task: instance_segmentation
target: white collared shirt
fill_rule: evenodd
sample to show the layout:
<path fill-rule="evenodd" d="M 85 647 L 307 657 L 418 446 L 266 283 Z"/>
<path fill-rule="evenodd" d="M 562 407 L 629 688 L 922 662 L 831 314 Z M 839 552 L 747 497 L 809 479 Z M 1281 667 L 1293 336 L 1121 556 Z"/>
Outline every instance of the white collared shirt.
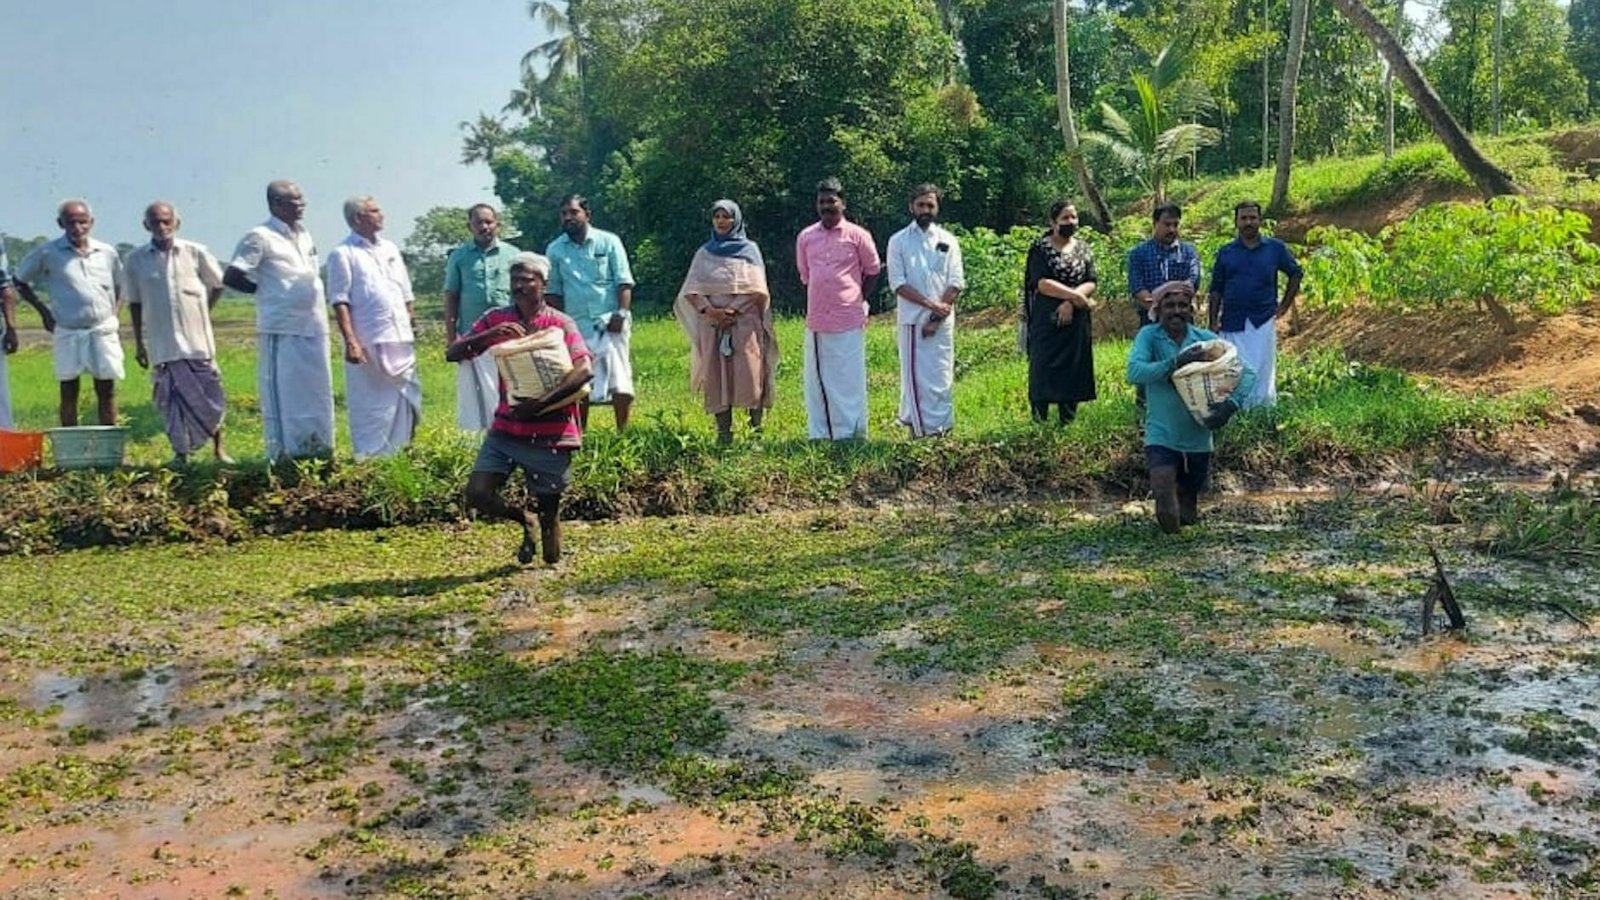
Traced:
<path fill-rule="evenodd" d="M 354 334 L 364 345 L 395 342 L 410 343 L 414 338 L 407 306 L 413 299 L 412 285 L 400 250 L 395 243 L 381 237 L 372 242 L 357 233 L 352 233 L 329 254 L 327 270 L 329 305 L 348 305 Z"/>
<path fill-rule="evenodd" d="M 890 238 L 887 250 L 888 279 L 891 292 L 907 284 L 929 300 L 939 301 L 949 287 L 965 288 L 964 269 L 959 243 L 949 231 L 934 223 L 925 231 L 913 222 Z M 925 307 L 897 295 L 897 319 L 900 325 L 919 324 L 926 321 L 931 312 Z"/>
<path fill-rule="evenodd" d="M 131 252 L 125 263 L 123 293 L 130 305 L 141 306 L 141 317 L 151 364 L 160 364 L 182 359 L 213 359 L 216 353 L 208 302 L 210 290 L 222 288 L 222 273 L 218 262 L 206 247 L 195 242 L 174 238 L 170 251 L 162 251 L 150 242 Z"/>
<path fill-rule="evenodd" d="M 122 280 L 122 261 L 110 244 L 91 238 L 81 254 L 64 235 L 35 248 L 25 257 L 14 274 L 16 280 L 32 285 L 43 278 L 50 297 L 51 310 L 59 325 L 72 329 L 90 329 L 117 315 L 117 287 Z"/>
<path fill-rule="evenodd" d="M 228 266 L 240 270 L 258 286 L 254 297 L 257 313 L 258 333 L 306 336 L 320 336 L 328 332 L 327 313 L 323 303 L 324 293 L 314 241 L 304 228 L 293 229 L 274 216 L 265 223 L 250 230 L 241 240 Z"/>

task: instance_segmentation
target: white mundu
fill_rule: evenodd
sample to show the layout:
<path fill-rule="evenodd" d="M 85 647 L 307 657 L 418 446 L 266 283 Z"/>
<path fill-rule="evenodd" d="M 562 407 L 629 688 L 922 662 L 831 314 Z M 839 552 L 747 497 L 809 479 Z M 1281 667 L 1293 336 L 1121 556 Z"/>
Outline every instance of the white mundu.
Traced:
<path fill-rule="evenodd" d="M 805 335 L 803 384 L 810 438 L 831 440 L 864 439 L 868 436 L 868 412 L 864 328 L 837 333 L 817 332 L 807 329 Z"/>
<path fill-rule="evenodd" d="M 953 429 L 954 313 L 942 321 L 932 335 L 924 335 L 923 326 L 931 319 L 931 309 L 897 295 L 897 322 L 896 335 L 900 366 L 900 400 L 897 420 L 909 427 L 915 437 L 946 432 Z M 891 292 L 907 285 L 927 299 L 939 301 L 949 288 L 965 289 L 964 269 L 959 243 L 951 233 L 932 222 L 926 230 L 913 222 L 890 238 L 887 250 L 888 279 Z"/>

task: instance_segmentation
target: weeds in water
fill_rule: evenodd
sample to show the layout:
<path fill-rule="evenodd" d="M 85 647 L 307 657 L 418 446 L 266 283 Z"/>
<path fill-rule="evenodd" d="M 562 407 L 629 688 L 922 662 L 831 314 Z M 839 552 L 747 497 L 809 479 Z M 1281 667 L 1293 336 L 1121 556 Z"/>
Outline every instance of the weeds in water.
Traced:
<path fill-rule="evenodd" d="M 1581 484 L 1559 479 L 1547 490 L 1536 495 L 1513 490 L 1490 490 L 1477 501 L 1476 512 L 1486 522 L 1479 544 L 1494 555 L 1542 560 L 1557 560 L 1586 565 L 1600 561 L 1600 479 Z"/>

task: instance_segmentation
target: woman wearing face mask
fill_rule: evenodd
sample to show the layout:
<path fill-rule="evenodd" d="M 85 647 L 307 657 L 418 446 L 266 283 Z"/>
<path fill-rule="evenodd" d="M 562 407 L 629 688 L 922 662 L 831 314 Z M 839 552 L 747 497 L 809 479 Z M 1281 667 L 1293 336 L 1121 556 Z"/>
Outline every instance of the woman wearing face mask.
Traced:
<path fill-rule="evenodd" d="M 777 349 L 763 259 L 758 245 L 746 237 L 742 211 L 733 200 L 718 200 L 711 209 L 712 236 L 696 253 L 673 310 L 691 345 L 691 389 L 703 392 L 706 411 L 715 417 L 719 443 L 731 443 L 733 408 L 747 409 L 751 430 L 759 433 L 765 410 L 772 408 Z"/>
<path fill-rule="evenodd" d="M 1022 315 L 1026 325 L 1026 348 L 1029 361 L 1029 402 L 1034 419 L 1047 422 L 1050 404 L 1057 404 L 1059 421 L 1063 426 L 1074 418 L 1078 404 L 1095 399 L 1095 389 L 1090 312 L 1093 308 L 1097 277 L 1092 251 L 1086 243 L 1076 237 L 1079 213 L 1069 200 L 1056 201 L 1050 210 L 1051 229 L 1030 245 L 1026 265 Z"/>

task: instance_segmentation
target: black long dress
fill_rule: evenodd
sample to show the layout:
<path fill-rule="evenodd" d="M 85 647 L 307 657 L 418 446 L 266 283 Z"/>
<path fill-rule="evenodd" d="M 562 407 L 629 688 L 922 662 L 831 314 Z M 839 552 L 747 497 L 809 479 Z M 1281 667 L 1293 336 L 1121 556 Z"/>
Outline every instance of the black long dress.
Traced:
<path fill-rule="evenodd" d="M 1064 327 L 1057 324 L 1054 312 L 1062 300 L 1037 293 L 1039 281 L 1049 278 L 1074 288 L 1097 279 L 1092 249 L 1082 240 L 1074 240 L 1058 252 L 1046 233 L 1029 247 L 1025 271 L 1024 302 L 1028 324 L 1029 400 L 1034 407 L 1050 403 L 1074 404 L 1094 400 L 1096 396 L 1093 365 L 1091 315 L 1088 309 L 1075 309 L 1070 323 Z"/>

